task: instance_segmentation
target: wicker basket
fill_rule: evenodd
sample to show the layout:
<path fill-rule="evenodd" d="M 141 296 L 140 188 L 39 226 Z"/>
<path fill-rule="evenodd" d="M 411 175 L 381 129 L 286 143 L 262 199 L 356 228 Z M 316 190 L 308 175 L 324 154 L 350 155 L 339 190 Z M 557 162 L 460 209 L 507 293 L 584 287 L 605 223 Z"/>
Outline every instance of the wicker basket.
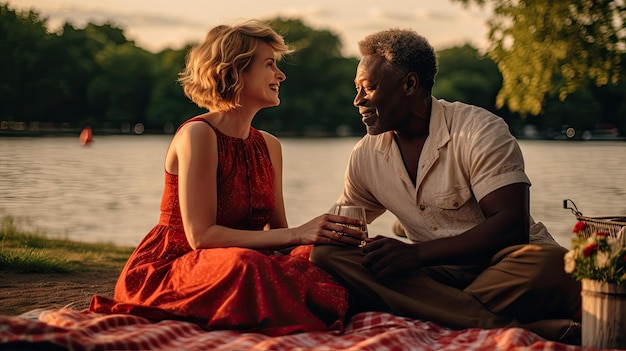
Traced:
<path fill-rule="evenodd" d="M 579 211 L 573 201 L 569 199 L 565 199 L 563 202 L 563 207 L 572 211 L 578 221 L 585 223 L 585 228 L 576 234 L 587 238 L 597 232 L 607 232 L 611 237 L 616 237 L 622 228 L 626 227 L 626 217 L 606 216 L 608 217 L 586 217 Z"/>

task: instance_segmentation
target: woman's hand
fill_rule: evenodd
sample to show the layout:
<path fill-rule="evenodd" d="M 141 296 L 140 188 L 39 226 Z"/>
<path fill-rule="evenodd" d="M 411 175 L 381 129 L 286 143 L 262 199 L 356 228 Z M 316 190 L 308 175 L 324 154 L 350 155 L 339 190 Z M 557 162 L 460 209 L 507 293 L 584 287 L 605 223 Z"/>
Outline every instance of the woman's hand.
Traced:
<path fill-rule="evenodd" d="M 359 229 L 364 224 L 359 220 L 352 218 L 336 215 L 326 213 L 317 217 L 302 225 L 295 228 L 294 235 L 296 236 L 295 241 L 303 245 L 318 244 L 348 245 L 357 246 L 366 238 L 366 233 Z"/>

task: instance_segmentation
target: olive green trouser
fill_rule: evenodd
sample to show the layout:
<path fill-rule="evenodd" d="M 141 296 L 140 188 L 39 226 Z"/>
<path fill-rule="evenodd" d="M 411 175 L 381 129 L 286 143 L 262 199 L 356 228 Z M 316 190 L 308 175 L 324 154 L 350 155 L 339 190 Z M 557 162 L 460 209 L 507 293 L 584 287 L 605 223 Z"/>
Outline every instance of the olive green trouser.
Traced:
<path fill-rule="evenodd" d="M 563 257 L 567 249 L 554 245 L 517 245 L 502 250 L 496 254 L 485 269 L 475 267 L 453 266 L 425 267 L 409 275 L 378 281 L 361 263 L 363 256 L 362 249 L 329 245 L 318 245 L 313 248 L 310 260 L 336 277 L 351 293 L 352 313 L 368 310 L 378 310 L 418 319 L 431 321 L 455 328 L 479 328 L 520 327 L 528 329 L 548 339 L 557 340 L 564 330 L 570 326 L 573 320 L 580 320 L 580 284 L 564 272 Z"/>

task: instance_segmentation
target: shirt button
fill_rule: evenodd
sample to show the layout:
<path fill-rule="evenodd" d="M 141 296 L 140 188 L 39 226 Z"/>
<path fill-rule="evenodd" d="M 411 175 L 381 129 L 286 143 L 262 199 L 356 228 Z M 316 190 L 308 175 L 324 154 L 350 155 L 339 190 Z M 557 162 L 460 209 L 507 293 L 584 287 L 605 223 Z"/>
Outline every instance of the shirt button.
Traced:
<path fill-rule="evenodd" d="M 437 231 L 438 229 L 438 227 L 437 226 L 433 226 L 432 229 L 433 231 Z"/>
<path fill-rule="evenodd" d="M 422 211 L 424 211 L 426 207 L 424 206 L 426 205 L 420 204 L 419 209 Z"/>
<path fill-rule="evenodd" d="M 453 205 L 453 207 L 457 208 L 459 206 L 458 202 L 455 202 Z"/>

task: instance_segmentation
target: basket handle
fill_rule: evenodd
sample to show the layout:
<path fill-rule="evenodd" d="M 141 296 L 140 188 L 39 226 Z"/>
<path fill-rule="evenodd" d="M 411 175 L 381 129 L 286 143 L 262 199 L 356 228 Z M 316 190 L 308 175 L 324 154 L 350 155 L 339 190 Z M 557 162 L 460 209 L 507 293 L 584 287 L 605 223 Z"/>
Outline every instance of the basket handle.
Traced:
<path fill-rule="evenodd" d="M 570 199 L 564 199 L 563 202 L 563 208 L 565 209 L 569 209 L 573 212 L 572 213 L 578 217 L 582 216 L 582 213 L 578 211 L 578 210 L 574 202 Z M 568 203 L 571 203 L 572 208 L 568 206 Z"/>

